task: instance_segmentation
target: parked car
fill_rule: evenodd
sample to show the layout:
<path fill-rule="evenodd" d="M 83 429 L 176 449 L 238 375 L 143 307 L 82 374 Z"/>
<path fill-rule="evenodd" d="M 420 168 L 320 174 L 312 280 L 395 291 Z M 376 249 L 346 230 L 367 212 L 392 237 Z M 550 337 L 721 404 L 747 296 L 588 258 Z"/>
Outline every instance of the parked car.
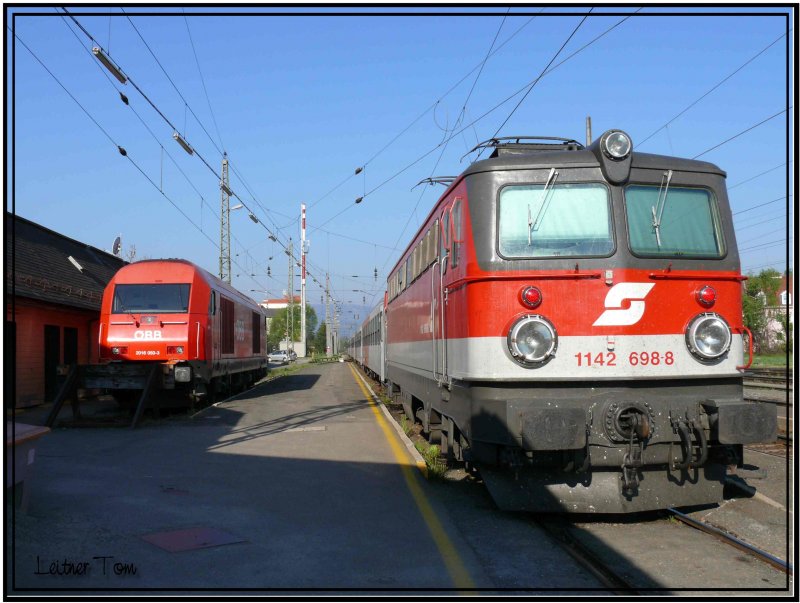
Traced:
<path fill-rule="evenodd" d="M 286 351 L 282 350 L 277 350 L 272 352 L 268 356 L 269 362 L 281 364 L 288 364 L 289 360 L 289 356 Z"/>

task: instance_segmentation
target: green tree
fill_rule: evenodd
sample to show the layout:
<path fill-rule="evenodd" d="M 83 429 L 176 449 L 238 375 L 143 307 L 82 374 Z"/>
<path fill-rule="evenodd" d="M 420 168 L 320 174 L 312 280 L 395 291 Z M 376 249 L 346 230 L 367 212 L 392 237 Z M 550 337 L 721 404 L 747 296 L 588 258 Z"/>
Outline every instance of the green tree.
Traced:
<path fill-rule="evenodd" d="M 286 342 L 289 322 L 289 307 L 277 311 L 270 323 L 270 331 L 268 335 L 269 350 L 280 347 L 281 342 Z M 318 321 L 315 310 L 310 305 L 306 305 L 306 345 L 307 349 L 312 342 L 314 332 L 317 326 Z M 292 328 L 289 335 L 293 335 L 295 341 L 299 340 L 301 331 L 301 310 L 299 304 L 293 304 L 292 311 L 293 318 L 292 323 Z"/>
<path fill-rule="evenodd" d="M 752 331 L 755 351 L 763 351 L 767 343 L 767 337 L 766 328 L 768 322 L 764 307 L 778 305 L 779 301 L 777 294 L 781 283 L 781 275 L 777 270 L 769 268 L 763 270 L 756 275 L 749 275 L 742 300 L 743 322 Z"/>
<path fill-rule="evenodd" d="M 764 309 L 764 303 L 760 296 L 756 294 L 751 294 L 748 289 L 742 297 L 742 301 L 743 321 L 745 326 L 750 329 L 753 336 L 755 349 L 759 351 L 764 340 L 767 321 Z"/>
<path fill-rule="evenodd" d="M 326 328 L 326 324 L 324 321 L 319 327 L 314 337 L 313 346 L 316 353 L 321 354 L 326 354 L 326 341 L 327 335 Z"/>
<path fill-rule="evenodd" d="M 781 282 L 781 274 L 775 269 L 770 268 L 761 271 L 756 275 L 750 275 L 746 286 L 748 294 L 755 296 L 760 292 L 763 293 L 765 305 L 770 306 L 779 305 L 779 300 L 777 295 Z"/>

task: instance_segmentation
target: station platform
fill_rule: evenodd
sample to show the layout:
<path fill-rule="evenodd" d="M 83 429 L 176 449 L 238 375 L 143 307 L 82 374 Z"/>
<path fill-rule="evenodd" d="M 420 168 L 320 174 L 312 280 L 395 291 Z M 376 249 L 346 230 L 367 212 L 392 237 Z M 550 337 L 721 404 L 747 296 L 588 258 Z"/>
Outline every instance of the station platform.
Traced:
<path fill-rule="evenodd" d="M 56 429 L 39 444 L 36 479 L 31 483 L 28 512 L 15 512 L 9 553 L 10 593 L 42 589 L 182 589 L 352 590 L 469 588 L 486 583 L 470 550 L 423 492 L 424 479 L 392 428 L 381 424 L 381 412 L 365 393 L 349 363 L 304 366 L 303 371 L 257 386 L 228 401 L 207 408 L 190 419 L 149 424 L 136 429 Z"/>

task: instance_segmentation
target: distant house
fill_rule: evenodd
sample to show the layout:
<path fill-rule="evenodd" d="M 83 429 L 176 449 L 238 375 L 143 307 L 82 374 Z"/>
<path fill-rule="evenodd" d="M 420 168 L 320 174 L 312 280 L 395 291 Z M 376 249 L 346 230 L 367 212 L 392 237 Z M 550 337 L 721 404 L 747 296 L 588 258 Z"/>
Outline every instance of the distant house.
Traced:
<path fill-rule="evenodd" d="M 782 276 L 780 287 L 778 291 L 778 296 L 780 301 L 780 305 L 786 307 L 788 306 L 790 314 L 793 312 L 793 281 L 792 274 L 788 273 L 788 279 L 786 274 Z"/>
<path fill-rule="evenodd" d="M 13 399 L 15 407 L 31 406 L 51 401 L 58 390 L 58 366 L 97 362 L 99 313 L 104 288 L 117 270 L 127 263 L 120 258 L 96 248 L 65 236 L 26 219 L 6 212 L 5 223 L 6 280 L 5 284 L 6 304 L 5 340 L 6 344 L 5 377 L 5 400 L 8 407 Z"/>
<path fill-rule="evenodd" d="M 766 344 L 768 349 L 772 349 L 777 346 L 781 346 L 785 340 L 784 318 L 788 315 L 790 324 L 793 324 L 794 311 L 793 304 L 793 280 L 791 272 L 787 276 L 785 273 L 781 278 L 781 282 L 777 292 L 778 305 L 768 305 L 764 307 L 764 313 L 767 319 L 765 330 Z M 766 296 L 760 291 L 760 296 L 763 302 L 766 300 Z"/>
<path fill-rule="evenodd" d="M 279 310 L 286 308 L 289 304 L 288 296 L 284 298 L 263 300 L 260 304 L 265 309 L 267 314 L 266 323 L 266 328 L 269 334 L 271 321 L 276 315 Z M 303 343 L 299 341 L 294 341 L 290 347 L 297 352 L 299 356 L 304 356 L 305 352 Z M 301 303 L 301 296 L 294 296 L 293 303 L 297 305 Z M 280 349 L 286 349 L 286 341 L 285 339 L 280 342 Z M 295 333 L 295 336 L 299 338 L 300 333 Z"/>

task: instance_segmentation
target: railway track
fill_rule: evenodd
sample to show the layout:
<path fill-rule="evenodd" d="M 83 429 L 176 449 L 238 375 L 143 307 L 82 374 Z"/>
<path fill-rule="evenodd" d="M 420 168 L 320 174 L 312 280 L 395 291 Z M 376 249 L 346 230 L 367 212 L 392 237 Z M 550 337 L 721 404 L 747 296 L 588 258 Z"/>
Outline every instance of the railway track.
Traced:
<path fill-rule="evenodd" d="M 547 519 L 534 518 L 533 523 L 544 531 L 557 546 L 566 552 L 586 570 L 596 578 L 610 594 L 622 596 L 635 596 L 655 590 L 670 591 L 670 588 L 656 588 L 634 584 L 619 571 L 618 564 L 609 562 L 582 543 L 580 538 L 573 533 L 575 526 L 566 519 L 548 517 Z M 670 507 L 666 512 L 685 525 L 709 535 L 736 549 L 741 551 L 787 574 L 793 574 L 793 565 L 706 522 L 695 519 Z"/>
<path fill-rule="evenodd" d="M 532 522 L 546 532 L 551 539 L 597 579 L 612 594 L 623 596 L 640 594 L 633 585 L 628 582 L 624 577 L 609 564 L 583 544 L 571 534 L 571 525 L 563 519 L 547 519 L 535 518 Z"/>
<path fill-rule="evenodd" d="M 732 535 L 709 524 L 692 518 L 670 507 L 668 511 L 672 516 L 687 525 L 707 533 L 717 538 L 723 542 L 747 553 L 787 574 L 793 572 L 793 566 L 787 562 L 776 557 L 754 546 L 739 539 Z"/>

